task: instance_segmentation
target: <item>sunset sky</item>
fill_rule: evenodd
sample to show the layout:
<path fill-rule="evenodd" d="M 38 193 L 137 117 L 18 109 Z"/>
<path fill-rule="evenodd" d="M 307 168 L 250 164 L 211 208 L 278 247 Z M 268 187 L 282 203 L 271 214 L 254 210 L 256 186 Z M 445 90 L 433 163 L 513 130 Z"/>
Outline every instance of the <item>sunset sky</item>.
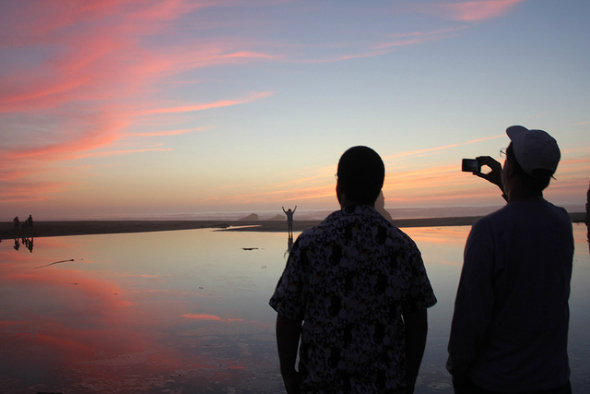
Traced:
<path fill-rule="evenodd" d="M 334 193 L 336 164 L 342 152 L 354 145 L 369 145 L 382 156 L 386 165 L 385 206 L 394 214 L 399 208 L 502 205 L 498 188 L 459 170 L 462 157 L 495 156 L 510 143 L 504 129 L 515 124 L 547 130 L 561 144 L 562 162 L 545 196 L 556 204 L 583 208 L 590 175 L 590 2 L 586 0 L 482 0 L 478 1 L 416 0 L 383 1 L 191 0 L 148 1 L 10 0 L 0 2 L 0 221 L 33 215 L 37 220 L 112 216 L 189 215 L 210 212 L 258 212 L 298 206 L 298 212 L 338 208 Z"/>

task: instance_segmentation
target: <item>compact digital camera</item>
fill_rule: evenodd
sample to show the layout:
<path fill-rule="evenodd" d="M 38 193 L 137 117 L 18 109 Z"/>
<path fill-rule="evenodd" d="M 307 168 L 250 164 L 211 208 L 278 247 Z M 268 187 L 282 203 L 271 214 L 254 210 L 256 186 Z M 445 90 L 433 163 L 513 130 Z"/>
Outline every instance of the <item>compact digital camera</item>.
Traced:
<path fill-rule="evenodd" d="M 462 159 L 462 171 L 465 172 L 470 172 L 474 173 L 475 172 L 479 172 L 481 169 L 481 163 L 476 159 Z"/>

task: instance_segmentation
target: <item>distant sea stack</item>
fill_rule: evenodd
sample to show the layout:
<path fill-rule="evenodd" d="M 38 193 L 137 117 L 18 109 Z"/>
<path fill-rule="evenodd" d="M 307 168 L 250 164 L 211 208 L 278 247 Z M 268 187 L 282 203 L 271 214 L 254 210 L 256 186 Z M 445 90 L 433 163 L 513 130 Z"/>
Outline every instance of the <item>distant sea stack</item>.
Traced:
<path fill-rule="evenodd" d="M 251 214 L 245 217 L 240 219 L 240 221 L 258 221 L 259 219 L 259 218 L 258 214 L 254 213 Z"/>

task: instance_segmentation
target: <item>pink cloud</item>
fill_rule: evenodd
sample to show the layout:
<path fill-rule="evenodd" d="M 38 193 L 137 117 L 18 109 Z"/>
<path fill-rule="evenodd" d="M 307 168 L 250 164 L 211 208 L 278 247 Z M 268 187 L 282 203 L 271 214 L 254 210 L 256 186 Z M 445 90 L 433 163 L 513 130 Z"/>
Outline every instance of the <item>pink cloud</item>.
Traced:
<path fill-rule="evenodd" d="M 113 156 L 126 155 L 135 153 L 154 152 L 158 152 L 171 151 L 171 148 L 147 148 L 143 149 L 137 149 L 117 150 L 113 150 L 98 152 L 93 152 L 81 154 L 77 158 L 98 157 L 106 157 Z"/>
<path fill-rule="evenodd" d="M 389 53 L 398 48 L 409 46 L 414 46 L 437 40 L 445 39 L 453 36 L 467 27 L 462 27 L 452 28 L 434 31 L 429 31 L 402 33 L 389 35 L 385 40 L 376 44 L 369 50 L 363 50 L 357 53 L 349 54 L 333 57 L 310 61 L 316 63 L 325 63 L 341 61 L 362 58 L 378 57 Z"/>
<path fill-rule="evenodd" d="M 432 31 L 419 31 L 395 34 L 391 35 L 387 41 L 378 45 L 377 48 L 389 49 L 406 46 L 410 46 L 422 44 L 426 42 L 448 38 L 454 36 L 460 31 L 465 29 L 467 27 L 457 27 L 459 28 L 454 28 Z"/>
<path fill-rule="evenodd" d="M 56 143 L 46 144 L 31 148 L 26 148 L 16 149 L 6 153 L 6 157 L 10 160 L 13 160 L 30 157 L 46 156 L 51 160 L 72 159 L 78 152 L 90 150 L 105 146 L 119 139 L 120 131 L 128 124 L 116 118 L 112 118 L 106 114 L 96 115 L 90 115 L 91 120 L 94 122 L 88 129 L 81 132 L 69 130 L 63 134 L 62 139 Z"/>
<path fill-rule="evenodd" d="M 202 131 L 205 129 L 199 126 L 199 128 L 185 129 L 171 130 L 152 132 L 139 133 L 127 134 L 126 137 L 145 137 L 164 136 L 168 136 L 179 135 L 193 132 Z"/>
<path fill-rule="evenodd" d="M 311 63 L 325 63 L 336 62 L 354 59 L 367 58 L 381 56 L 390 52 L 389 50 L 382 48 L 378 48 L 367 52 L 360 53 L 350 54 L 334 57 L 309 61 L 307 62 Z"/>
<path fill-rule="evenodd" d="M 170 29 L 172 21 L 193 11 L 215 5 L 207 1 L 187 1 L 147 2 L 132 0 L 111 0 L 89 4 L 66 0 L 38 2 L 24 0 L 17 5 L 4 7 L 3 24 L 0 28 L 0 49 L 7 49 L 16 55 L 7 57 L 7 66 L 0 70 L 0 117 L 34 116 L 37 120 L 33 128 L 7 133 L 0 149 L 0 176 L 2 196 L 12 199 L 35 186 L 46 192 L 48 183 L 31 180 L 50 169 L 58 171 L 55 163 L 86 157 L 100 157 L 150 151 L 169 150 L 164 147 L 127 146 L 123 149 L 117 145 L 123 139 L 149 137 L 165 137 L 201 130 L 195 127 L 131 134 L 127 128 L 139 129 L 150 120 L 144 116 L 155 114 L 172 117 L 182 113 L 243 104 L 270 96 L 269 92 L 257 93 L 248 97 L 166 107 L 161 104 L 152 110 L 136 110 L 148 107 L 156 95 L 171 85 L 168 79 L 184 71 L 216 65 L 241 63 L 259 60 L 270 60 L 276 57 L 261 52 L 246 49 L 239 40 L 199 40 L 177 37 Z M 150 40 L 155 36 L 166 37 L 172 44 L 156 44 Z M 57 188 L 65 183 L 55 182 L 51 186 Z"/>
<path fill-rule="evenodd" d="M 443 4 L 435 7 L 440 9 L 446 17 L 454 20 L 470 22 L 474 22 L 489 19 L 503 15 L 510 11 L 516 5 L 527 0 L 479 0 L 477 1 L 458 2 L 447 4 Z"/>
<path fill-rule="evenodd" d="M 53 108 L 64 104 L 81 100 L 109 100 L 144 94 L 146 90 L 153 89 L 152 84 L 179 72 L 212 65 L 273 58 L 273 56 L 263 53 L 239 49 L 240 43 L 227 41 L 206 42 L 188 42 L 181 37 L 171 45 L 154 45 L 147 40 L 152 36 L 166 30 L 168 21 L 187 12 L 211 4 L 204 2 L 171 1 L 152 5 L 140 2 L 112 1 L 110 7 L 63 7 L 64 16 L 58 18 L 61 22 L 47 22 L 50 18 L 37 18 L 35 11 L 31 17 L 20 15 L 23 25 L 30 27 L 46 23 L 48 27 L 39 29 L 48 33 L 37 41 L 22 43 L 20 49 L 35 51 L 40 44 L 44 56 L 33 62 L 14 57 L 11 67 L 0 77 L 3 87 L 0 97 L 0 112 L 26 111 Z M 86 23 L 91 20 L 95 23 Z"/>
<path fill-rule="evenodd" d="M 17 202 L 24 202 L 41 201 L 46 200 L 48 195 L 64 189 L 71 185 L 71 182 L 30 181 L 23 181 L 25 182 L 5 183 L 0 190 L 0 198 L 4 203 Z"/>
<path fill-rule="evenodd" d="M 193 11 L 196 9 L 203 8 L 210 6 L 209 2 L 201 0 L 194 1 L 178 0 L 171 0 L 167 1 L 154 3 L 141 8 L 136 11 L 130 12 L 129 19 L 146 20 L 150 21 L 155 20 L 162 20 L 166 21 L 175 19 L 185 13 Z"/>
<path fill-rule="evenodd" d="M 244 320 L 242 319 L 224 319 L 216 315 L 204 314 L 196 314 L 188 313 L 181 316 L 191 320 L 209 320 L 227 322 L 239 321 L 240 322 Z"/>
<path fill-rule="evenodd" d="M 270 92 L 263 92 L 241 99 L 225 100 L 221 101 L 203 104 L 189 105 L 176 107 L 164 108 L 159 108 L 150 110 L 140 111 L 139 114 L 150 114 L 173 113 L 179 113 L 186 112 L 199 111 L 208 109 L 224 107 L 251 102 L 254 101 L 271 96 L 273 94 Z"/>
<path fill-rule="evenodd" d="M 266 54 L 267 53 L 262 53 L 250 51 L 240 51 L 221 56 L 223 59 L 257 59 L 255 58 L 270 60 L 277 59 L 281 58 L 279 56 Z"/>

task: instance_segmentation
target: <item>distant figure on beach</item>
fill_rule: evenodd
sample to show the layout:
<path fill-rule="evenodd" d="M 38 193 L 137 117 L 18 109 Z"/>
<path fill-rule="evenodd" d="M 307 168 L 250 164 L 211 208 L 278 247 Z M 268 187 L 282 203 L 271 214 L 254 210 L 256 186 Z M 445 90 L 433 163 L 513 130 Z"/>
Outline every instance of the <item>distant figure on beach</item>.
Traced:
<path fill-rule="evenodd" d="M 289 237 L 293 237 L 293 217 L 295 212 L 298 206 L 294 206 L 296 207 L 292 211 L 290 208 L 286 211 L 284 207 L 282 207 L 283 211 L 286 215 L 287 216 L 288 232 Z"/>
<path fill-rule="evenodd" d="M 33 220 L 32 215 L 29 215 L 29 216 L 27 220 L 27 227 L 30 229 L 32 229 L 33 225 Z"/>
<path fill-rule="evenodd" d="M 569 364 L 567 351 L 570 285 L 572 270 L 574 244 L 571 220 L 566 210 L 555 206 L 544 199 L 543 194 L 557 168 L 560 157 L 560 150 L 555 139 L 543 130 L 529 130 L 521 126 L 513 126 L 505 130 L 511 142 L 506 150 L 506 158 L 503 166 L 491 157 L 477 157 L 478 161 L 492 170 L 488 174 L 477 170 L 474 174 L 487 180 L 501 189 L 508 204 L 501 209 L 484 217 L 473 225 L 465 246 L 464 263 L 457 292 L 448 350 L 449 354 L 447 368 L 452 375 L 455 393 L 529 393 L 562 394 L 571 393 Z"/>
<path fill-rule="evenodd" d="M 383 185 L 385 170 L 383 162 L 378 154 L 368 147 L 359 146 L 348 149 L 341 157 L 338 163 L 336 193 L 341 209 L 329 215 L 322 223 L 303 232 L 294 243 L 283 273 L 269 304 L 277 311 L 276 332 L 281 374 L 288 393 L 413 393 L 425 345 L 427 333 L 427 308 L 435 304 L 436 300 L 419 251 L 412 240 L 375 210 L 375 202 Z M 296 369 L 297 355 L 300 363 Z"/>
<path fill-rule="evenodd" d="M 20 221 L 18 217 L 18 216 L 14 218 L 13 221 L 14 226 L 14 230 L 19 230 L 20 228 Z"/>

